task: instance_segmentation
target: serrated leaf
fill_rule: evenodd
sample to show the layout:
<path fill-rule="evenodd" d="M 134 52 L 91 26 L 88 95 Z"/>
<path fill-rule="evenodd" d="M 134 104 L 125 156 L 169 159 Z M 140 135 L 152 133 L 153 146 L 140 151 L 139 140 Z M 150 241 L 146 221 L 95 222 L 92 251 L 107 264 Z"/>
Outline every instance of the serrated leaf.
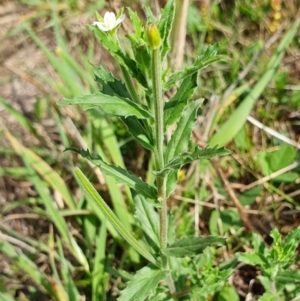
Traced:
<path fill-rule="evenodd" d="M 188 76 L 189 76 L 208 66 L 208 65 L 221 59 L 223 57 L 219 55 L 217 55 L 217 51 L 219 47 L 217 44 L 208 47 L 204 53 L 204 54 L 199 56 L 196 60 L 193 65 L 185 68 L 171 75 L 167 82 L 165 83 L 164 88 L 165 90 L 169 90 L 172 86 L 174 86 L 176 82 L 182 80 Z"/>
<path fill-rule="evenodd" d="M 95 36 L 101 43 L 104 48 L 108 50 L 108 51 L 118 62 L 121 65 L 135 78 L 136 78 L 141 85 L 146 88 L 148 88 L 147 82 L 143 74 L 139 69 L 135 61 L 128 56 L 128 55 L 123 53 L 117 40 L 111 36 L 100 30 L 97 26 L 91 26 L 93 25 L 89 26 L 88 26 L 93 32 Z"/>
<path fill-rule="evenodd" d="M 293 230 L 294 231 L 288 233 L 288 234 L 285 238 L 285 244 L 293 243 L 298 242 L 300 241 L 300 226 L 299 226 Z"/>
<path fill-rule="evenodd" d="M 148 243 L 156 253 L 159 251 L 159 227 L 160 223 L 158 214 L 153 207 L 148 203 L 144 201 L 142 196 L 134 192 L 133 193 L 133 198 L 135 205 L 135 216 L 139 222 L 142 230 L 145 236 Z"/>
<path fill-rule="evenodd" d="M 151 114 L 145 106 L 136 103 L 128 99 L 125 99 L 114 96 L 107 95 L 99 92 L 100 93 L 90 95 L 86 95 L 69 99 L 65 99 L 57 103 L 59 106 L 70 105 L 79 105 L 82 109 L 86 110 L 94 108 L 98 106 L 104 111 L 109 114 L 126 117 L 131 116 L 135 116 L 138 118 L 143 119 L 152 118 Z"/>
<path fill-rule="evenodd" d="M 148 296 L 154 292 L 160 281 L 164 279 L 168 272 L 160 270 L 155 267 L 151 265 L 143 268 L 137 272 L 131 281 L 129 281 L 127 287 L 121 292 L 121 296 L 116 300 L 120 301 L 141 301 L 145 300 Z"/>
<path fill-rule="evenodd" d="M 165 106 L 164 107 L 164 126 L 167 127 L 172 124 L 181 116 L 185 106 L 193 95 L 195 90 L 197 86 L 197 78 L 198 74 L 194 73 L 183 80 L 175 95 L 171 98 L 169 102 L 166 102 Z"/>
<path fill-rule="evenodd" d="M 97 81 L 97 82 L 101 80 L 101 82 L 105 82 L 106 83 L 115 81 L 115 79 L 111 72 L 106 71 L 103 66 L 96 67 L 98 66 L 93 65 L 93 70 L 95 77 L 95 81 Z"/>
<path fill-rule="evenodd" d="M 135 32 L 134 31 L 134 35 L 136 39 L 136 40 L 140 39 L 144 30 L 143 24 L 141 20 L 139 18 L 136 12 L 132 11 L 131 8 L 127 7 L 127 10 Z"/>
<path fill-rule="evenodd" d="M 95 77 L 95 81 L 101 84 L 101 92 L 104 94 L 112 96 L 118 96 L 122 98 L 125 98 L 130 99 L 130 96 L 124 83 L 121 81 L 115 78 L 114 77 L 111 73 L 106 71 L 102 66 L 99 67 L 93 66 L 93 70 Z"/>
<path fill-rule="evenodd" d="M 98 205 L 105 216 L 109 221 L 126 241 L 139 253 L 145 258 L 153 264 L 157 264 L 155 258 L 150 254 L 148 250 L 143 247 L 131 234 L 124 226 L 121 222 L 115 215 L 98 193 L 96 190 L 86 177 L 79 168 L 75 168 L 75 174 L 82 188 L 88 197 L 92 200 Z"/>
<path fill-rule="evenodd" d="M 188 105 L 186 109 L 183 113 L 181 118 L 178 123 L 176 130 L 173 133 L 170 141 L 167 146 L 165 156 L 165 164 L 167 164 L 176 156 L 180 154 L 185 151 L 186 151 L 188 144 L 190 140 L 190 136 L 195 123 L 196 115 L 198 109 L 203 100 L 200 99 Z"/>
<path fill-rule="evenodd" d="M 203 159 L 209 159 L 216 156 L 222 156 L 230 154 L 230 151 L 229 151 L 222 147 L 223 148 L 217 148 L 217 146 L 213 148 L 209 148 L 201 149 L 200 147 L 196 147 L 194 151 L 195 152 L 185 152 L 173 158 L 165 167 L 165 168 L 159 171 L 152 172 L 156 175 L 162 175 L 172 170 L 174 171 L 178 171 L 181 167 L 192 162 L 196 160 Z"/>
<path fill-rule="evenodd" d="M 150 139 L 149 135 L 140 120 L 139 120 L 134 116 L 130 116 L 126 118 L 122 118 L 123 123 L 125 124 L 130 134 L 145 148 L 151 151 L 154 151 L 152 137 Z"/>
<path fill-rule="evenodd" d="M 230 153 L 229 151 L 224 148 L 218 148 L 217 147 L 203 149 L 196 147 L 193 153 L 186 152 L 179 155 L 173 158 L 165 167 L 165 168 L 160 171 L 153 171 L 153 174 L 160 175 L 167 174 L 166 187 L 166 195 L 169 196 L 176 188 L 177 179 L 178 177 L 177 172 L 183 165 L 199 159 L 208 159 L 218 155 L 226 155 Z"/>
<path fill-rule="evenodd" d="M 99 167 L 103 173 L 114 178 L 117 183 L 124 184 L 133 189 L 138 193 L 143 195 L 146 199 L 149 202 L 155 206 L 160 207 L 157 201 L 157 196 L 156 189 L 152 186 L 149 185 L 141 180 L 141 179 L 130 173 L 126 170 L 118 166 L 106 164 L 99 155 L 92 157 L 89 150 L 81 150 L 74 148 L 69 148 L 65 150 L 71 150 L 79 154 L 83 157 L 89 160 Z"/>
<path fill-rule="evenodd" d="M 150 7 L 146 6 L 145 5 L 144 10 L 146 17 L 148 25 L 149 24 L 154 23 L 154 24 L 156 23 L 156 19 Z"/>
<path fill-rule="evenodd" d="M 161 16 L 160 21 L 158 27 L 161 37 L 162 41 L 161 50 L 161 57 L 163 61 L 165 57 L 170 49 L 169 41 L 169 37 L 172 29 L 172 25 L 174 17 L 175 6 L 174 5 L 174 0 L 169 0 L 171 1 L 168 1 L 164 8 L 161 12 Z"/>
<path fill-rule="evenodd" d="M 196 237 L 192 236 L 190 237 L 184 238 L 177 241 L 168 247 L 167 248 L 164 252 L 167 255 L 174 257 L 183 257 L 187 256 L 190 257 L 195 256 L 203 252 L 206 247 L 213 246 L 222 246 L 226 244 L 226 240 L 223 238 L 215 236 L 202 236 Z"/>

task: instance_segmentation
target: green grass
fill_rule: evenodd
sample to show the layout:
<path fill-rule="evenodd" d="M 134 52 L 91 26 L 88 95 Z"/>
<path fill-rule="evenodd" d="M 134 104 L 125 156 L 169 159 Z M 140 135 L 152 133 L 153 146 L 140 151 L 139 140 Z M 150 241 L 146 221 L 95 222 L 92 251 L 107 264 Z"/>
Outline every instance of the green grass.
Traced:
<path fill-rule="evenodd" d="M 134 215 L 130 190 L 104 175 L 91 163 L 63 149 L 74 146 L 99 154 L 106 163 L 124 167 L 125 163 L 141 176 L 153 182 L 153 177 L 148 168 L 148 153 L 141 150 L 118 121 L 96 110 L 86 112 L 74 107 L 61 108 L 55 104 L 59 100 L 93 93 L 99 89 L 93 77 L 92 63 L 106 66 L 115 73 L 122 74 L 111 58 L 97 42 L 84 24 L 94 22 L 94 10 L 105 12 L 105 1 L 88 1 L 82 6 L 75 1 L 14 1 L 30 11 L 29 16 L 0 38 L 5 44 L 21 35 L 42 54 L 48 73 L 41 69 L 25 70 L 29 78 L 33 77 L 40 95 L 29 118 L 16 108 L 12 98 L 0 98 L 0 106 L 15 124 L 0 121 L 0 139 L 4 146 L 0 151 L 0 158 L 3 165 L 0 169 L 1 184 L 0 193 L 5 196 L 0 208 L 0 261 L 8 260 L 6 266 L 0 269 L 0 300 L 42 300 L 115 300 L 134 272 L 146 262 L 121 236 L 104 216 L 102 211 L 85 197 L 79 188 L 78 173 L 79 168 L 94 185 L 117 218 L 147 254 L 139 225 Z M 191 4 L 188 12 L 187 39 L 184 62 L 188 64 L 211 43 L 219 43 L 223 61 L 203 70 L 198 80 L 199 86 L 195 100 L 202 97 L 207 98 L 199 114 L 199 123 L 194 136 L 202 144 L 225 146 L 232 151 L 232 155 L 204 165 L 192 164 L 181 172 L 179 188 L 171 199 L 172 217 L 177 227 L 169 231 L 170 242 L 173 238 L 196 234 L 209 235 L 225 235 L 228 245 L 220 250 L 211 250 L 204 255 L 211 266 L 203 266 L 203 257 L 192 263 L 209 275 L 220 276 L 215 270 L 227 264 L 240 275 L 239 280 L 211 292 L 215 300 L 234 300 L 239 292 L 244 299 L 248 285 L 246 277 L 237 265 L 230 262 L 236 253 L 256 249 L 260 241 L 253 233 L 261 235 L 267 244 L 271 244 L 270 232 L 276 225 L 284 236 L 299 225 L 299 166 L 249 189 L 248 185 L 299 160 L 298 149 L 258 129 L 246 120 L 249 115 L 294 141 L 299 141 L 298 119 L 290 119 L 290 113 L 300 108 L 300 100 L 288 85 L 299 85 L 299 72 L 292 56 L 300 50 L 297 36 L 300 20 L 296 18 L 297 6 L 291 1 L 289 6 L 276 7 L 267 1 L 238 1 L 216 5 L 214 0 L 210 8 L 201 7 L 197 2 Z M 261 295 L 271 277 L 266 266 L 258 264 L 264 278 L 255 277 L 261 289 L 257 294 Z M 282 286 L 288 301 L 300 295 L 299 289 L 273 278 Z M 238 199 L 244 213 L 250 221 L 253 230 L 247 232 L 233 196 Z M 299 252 L 288 258 L 299 269 Z M 72 21 L 82 15 L 84 20 L 78 22 L 79 31 L 74 30 Z M 285 252 L 276 245 L 268 258 L 277 259 L 273 252 Z M 43 119 L 50 120 L 56 129 L 53 134 Z M 188 275 L 181 284 L 184 289 L 189 281 Z M 284 272 L 289 273 L 291 267 L 283 264 Z M 215 166 L 223 171 L 226 181 L 220 175 Z M 265 44 L 273 36 L 272 46 Z M 45 37 L 50 37 L 51 43 L 45 43 Z M 22 133 L 16 130 L 16 125 L 22 128 Z M 275 34 L 283 24 L 283 31 Z M 128 1 L 119 5 L 129 6 Z M 278 22 L 274 16 L 282 16 Z M 294 279 L 300 276 L 295 271 Z M 214 103 L 212 95 L 218 100 Z"/>

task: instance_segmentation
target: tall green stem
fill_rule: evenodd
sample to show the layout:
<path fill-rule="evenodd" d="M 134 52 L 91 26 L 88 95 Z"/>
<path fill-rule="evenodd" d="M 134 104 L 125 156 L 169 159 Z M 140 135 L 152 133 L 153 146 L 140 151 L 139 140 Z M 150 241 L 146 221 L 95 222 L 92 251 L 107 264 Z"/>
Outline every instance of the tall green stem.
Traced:
<path fill-rule="evenodd" d="M 156 149 L 155 157 L 155 161 L 157 171 L 164 167 L 163 146 L 164 148 L 164 134 L 163 111 L 163 107 L 164 105 L 162 97 L 161 70 L 160 53 L 159 49 L 153 49 L 152 64 L 153 98 L 153 103 L 154 117 L 155 121 L 154 126 L 155 127 L 154 131 L 155 151 Z"/>
<path fill-rule="evenodd" d="M 160 170 L 164 168 L 164 129 L 163 112 L 164 104 L 162 94 L 162 87 L 161 64 L 160 49 L 155 47 L 152 52 L 152 64 L 151 68 L 152 72 L 152 77 L 153 99 L 152 108 L 154 116 L 154 140 L 155 148 L 154 152 L 155 164 L 155 169 Z M 160 245 L 163 252 L 167 247 L 168 220 L 167 216 L 168 210 L 167 204 L 166 187 L 166 176 L 157 176 L 156 179 L 157 189 L 158 195 L 158 199 L 161 203 L 162 207 L 159 213 L 160 219 Z M 171 274 L 168 274 L 166 279 L 168 283 L 169 288 L 172 295 L 176 292 L 174 283 Z M 168 269 L 168 259 L 162 252 L 161 256 L 162 260 L 162 264 L 163 268 Z"/>

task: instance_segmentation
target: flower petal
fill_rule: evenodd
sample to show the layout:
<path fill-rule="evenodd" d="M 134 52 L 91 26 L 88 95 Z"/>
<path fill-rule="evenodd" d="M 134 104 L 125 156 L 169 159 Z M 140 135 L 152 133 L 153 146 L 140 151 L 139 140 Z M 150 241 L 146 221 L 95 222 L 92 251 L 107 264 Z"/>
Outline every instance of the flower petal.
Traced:
<path fill-rule="evenodd" d="M 113 29 L 116 25 L 115 26 L 116 22 L 116 17 L 114 13 L 112 12 L 106 12 L 104 16 L 104 22 L 107 27 L 109 30 Z"/>
<path fill-rule="evenodd" d="M 123 14 L 117 19 L 116 20 L 116 15 L 112 12 L 106 12 L 103 19 L 103 22 L 93 22 L 92 25 L 96 26 L 102 31 L 107 32 L 105 31 L 110 31 L 114 29 L 116 27 L 125 19 L 125 15 Z"/>
<path fill-rule="evenodd" d="M 107 25 L 101 22 L 93 22 L 93 24 L 91 25 L 97 26 L 100 30 L 105 32 L 106 31 L 110 30 L 111 29 L 107 28 Z"/>
<path fill-rule="evenodd" d="M 123 14 L 116 20 L 115 25 L 115 27 L 120 24 L 120 23 L 124 21 L 125 17 L 125 15 Z"/>

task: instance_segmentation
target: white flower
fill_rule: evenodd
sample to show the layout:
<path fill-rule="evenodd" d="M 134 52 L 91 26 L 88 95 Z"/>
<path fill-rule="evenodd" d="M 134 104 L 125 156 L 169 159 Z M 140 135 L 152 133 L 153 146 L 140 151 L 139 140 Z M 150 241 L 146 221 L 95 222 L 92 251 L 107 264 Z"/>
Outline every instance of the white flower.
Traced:
<path fill-rule="evenodd" d="M 112 12 L 106 12 L 104 16 L 103 22 L 93 22 L 93 24 L 91 25 L 98 26 L 99 29 L 104 32 L 109 31 L 110 31 L 116 27 L 125 19 L 125 15 L 123 13 L 117 20 L 115 14 Z"/>

